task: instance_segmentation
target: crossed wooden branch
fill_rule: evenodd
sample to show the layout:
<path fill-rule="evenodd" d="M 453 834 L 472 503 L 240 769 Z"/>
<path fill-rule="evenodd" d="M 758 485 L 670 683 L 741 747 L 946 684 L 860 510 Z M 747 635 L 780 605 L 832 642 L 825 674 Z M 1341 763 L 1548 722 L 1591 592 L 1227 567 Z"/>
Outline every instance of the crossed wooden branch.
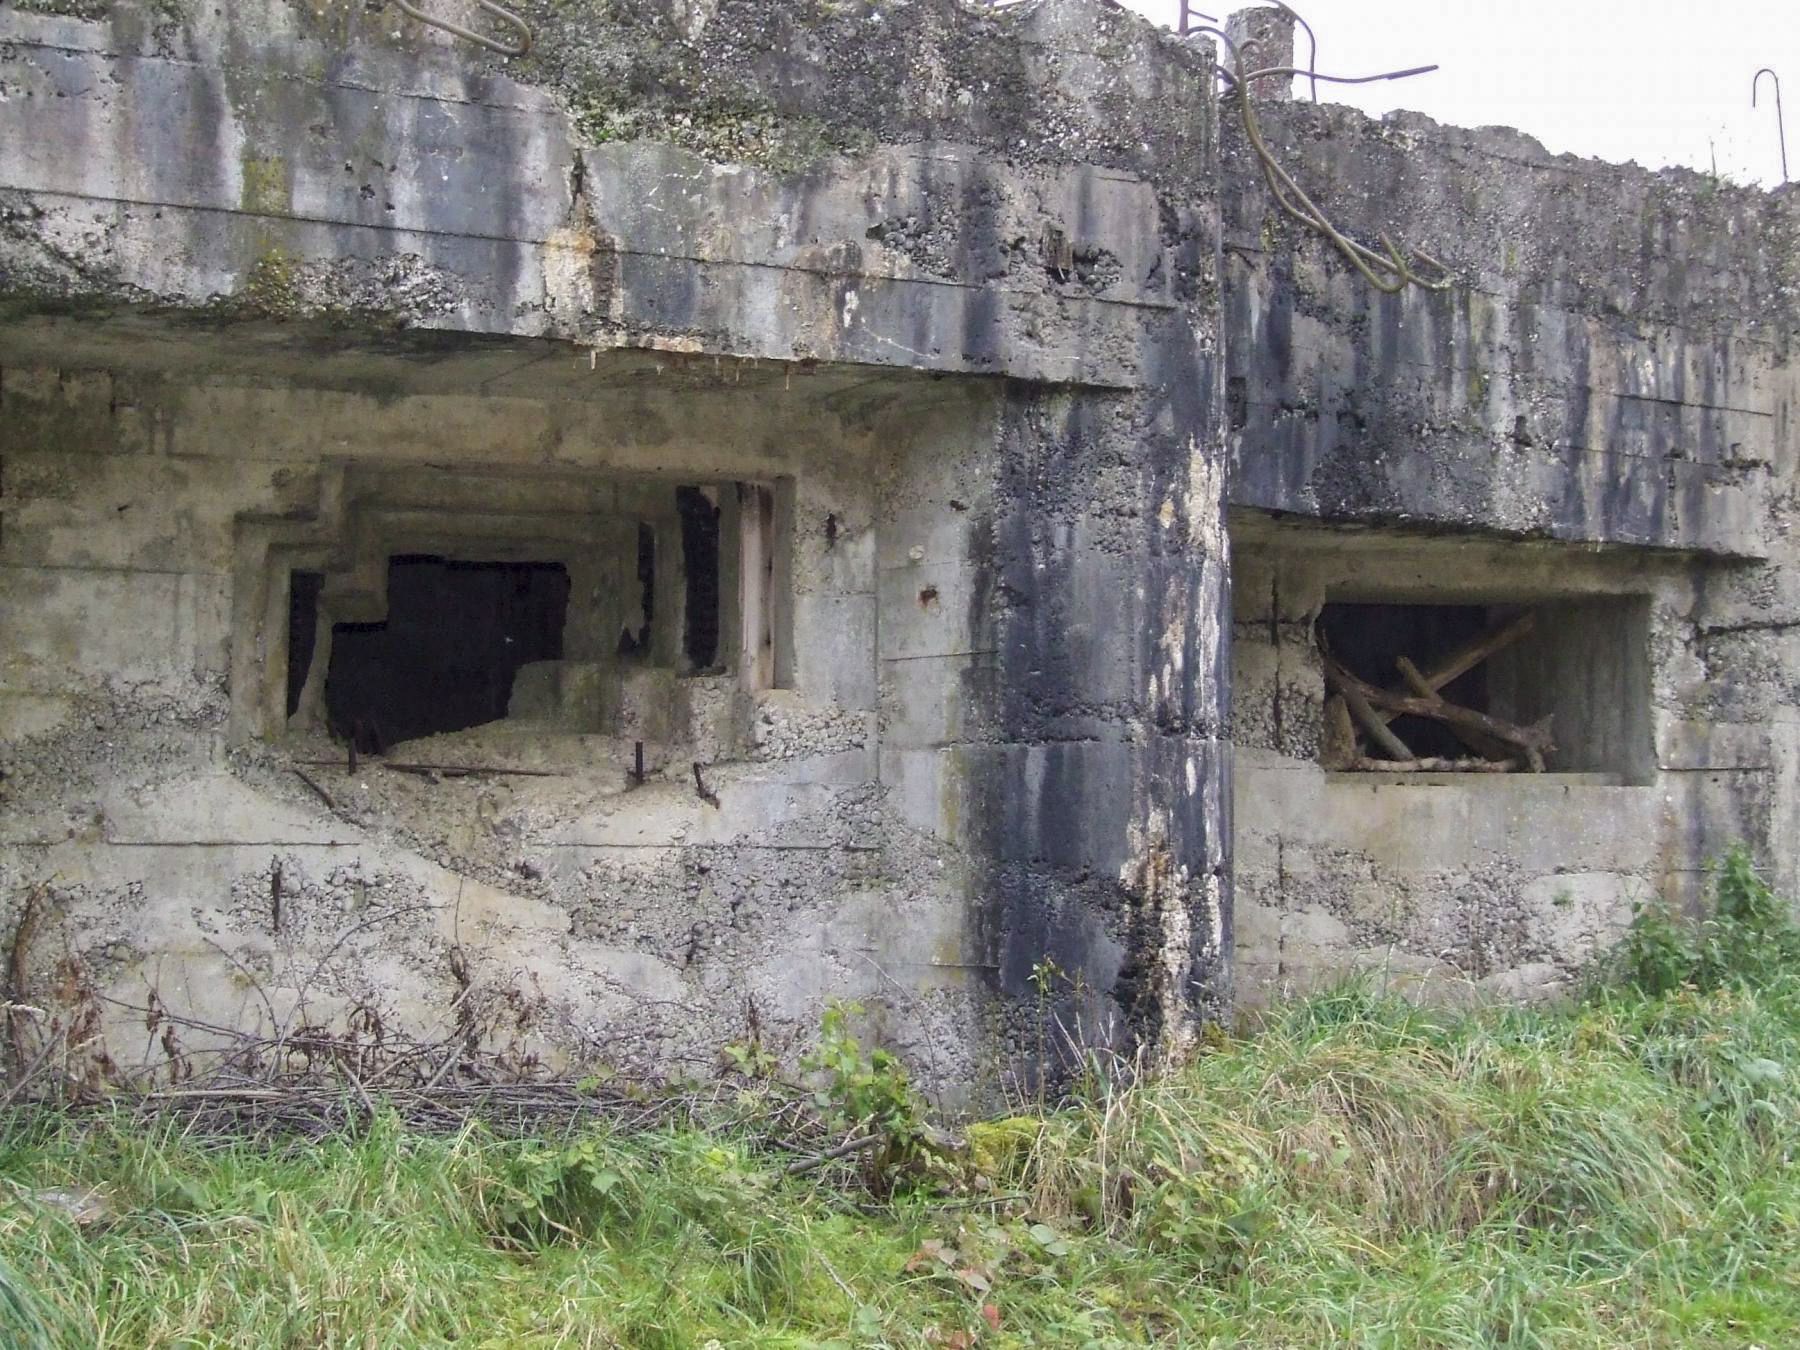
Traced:
<path fill-rule="evenodd" d="M 1335 693 L 1326 706 L 1325 758 L 1329 767 L 1401 771 L 1452 770 L 1510 771 L 1522 764 L 1532 772 L 1544 772 L 1546 756 L 1554 750 L 1550 716 L 1523 726 L 1447 701 L 1439 691 L 1466 672 L 1534 631 L 1535 618 L 1526 613 L 1470 641 L 1444 658 L 1428 673 L 1402 655 L 1395 661 L 1405 687 L 1385 689 L 1369 684 L 1337 662 L 1321 643 L 1326 679 Z M 1420 759 L 1388 725 L 1402 715 L 1428 718 L 1445 724 L 1478 758 L 1460 760 Z M 1367 758 L 1358 753 L 1352 720 L 1392 759 Z"/>

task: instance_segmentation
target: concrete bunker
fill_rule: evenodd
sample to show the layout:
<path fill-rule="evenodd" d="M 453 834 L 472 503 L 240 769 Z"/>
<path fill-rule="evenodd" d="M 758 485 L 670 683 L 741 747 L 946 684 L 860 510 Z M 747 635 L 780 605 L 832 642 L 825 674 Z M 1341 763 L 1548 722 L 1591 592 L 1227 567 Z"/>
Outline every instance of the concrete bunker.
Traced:
<path fill-rule="evenodd" d="M 1444 261 L 1447 289 L 1375 295 L 1278 206 L 1216 83 L 1212 50 L 1086 0 L 981 10 L 946 0 L 894 7 L 726 5 L 696 26 L 665 5 L 545 7 L 542 48 L 575 64 L 483 67 L 480 53 L 357 10 L 328 26 L 278 0 L 244 0 L 158 25 L 5 9 L 0 124 L 0 179 L 33 227 L 0 238 L 7 649 L 0 673 L 6 896 L 49 895 L 60 925 L 28 954 L 27 994 L 45 994 L 65 953 L 133 1028 L 149 989 L 222 1026 L 270 1016 L 237 977 L 325 1019 L 365 1003 L 427 1028 L 474 986 L 541 1011 L 515 1029 L 547 1061 L 695 1062 L 755 1024 L 792 1045 L 833 996 L 867 1001 L 878 1037 L 971 1096 L 1020 1076 L 1048 1016 L 1111 1044 L 1189 1044 L 1202 1017 L 1355 967 L 1512 993 L 1555 987 L 1643 895 L 1695 893 L 1707 853 L 1742 837 L 1792 874 L 1800 765 L 1791 644 L 1792 294 L 1773 259 L 1795 257 L 1793 197 L 1551 157 L 1525 139 L 1272 98 L 1259 116 L 1275 152 L 1358 239 L 1416 239 Z M 1400 654 L 1425 668 L 1525 611 L 1540 625 L 1451 693 L 1480 715 L 1557 730 L 1542 772 L 1326 767 L 1328 684 L 1317 635 L 1388 630 L 1358 677 L 1388 688 Z M 345 766 L 356 728 L 355 625 L 450 627 L 468 639 L 479 701 L 366 735 L 389 752 Z M 600 139 L 569 96 L 610 81 L 614 60 L 670 72 L 645 118 Z M 420 698 L 422 663 L 373 653 L 393 697 Z M 1414 759 L 1473 759 L 1414 723 L 1400 729 Z M 768 107 L 749 138 L 695 111 Z M 1047 956 L 1072 976 L 1048 1001 L 1030 978 Z"/>

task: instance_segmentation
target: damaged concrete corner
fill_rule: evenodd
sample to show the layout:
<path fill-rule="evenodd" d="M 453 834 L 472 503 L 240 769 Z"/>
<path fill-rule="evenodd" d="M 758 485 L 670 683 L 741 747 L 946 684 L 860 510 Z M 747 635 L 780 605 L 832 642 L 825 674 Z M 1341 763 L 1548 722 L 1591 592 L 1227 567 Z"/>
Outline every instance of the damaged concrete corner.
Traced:
<path fill-rule="evenodd" d="M 1778 843 L 1800 809 L 1783 543 L 1793 462 L 1794 199 L 1549 158 L 1522 141 L 1287 102 L 1263 117 L 1294 170 L 1361 184 L 1350 228 L 1429 240 L 1457 280 L 1446 292 L 1376 295 L 1273 207 L 1215 87 L 1212 51 L 1089 0 L 780 6 L 675 0 L 620 7 L 521 3 L 538 43 L 512 63 L 386 12 L 258 0 L 228 7 L 46 6 L 1 15 L 0 340 L 0 563 L 12 636 L 0 670 L 0 931 L 35 906 L 20 971 L 32 997 L 91 990 L 125 1011 L 154 999 L 220 1026 L 360 1016 L 477 1039 L 526 1063 L 687 1067 L 750 1033 L 792 1054 L 832 998 L 863 1002 L 877 1034 L 954 1099 L 971 1102 L 1061 1074 L 1091 1051 L 1179 1050 L 1235 1004 L 1370 963 L 1413 982 L 1524 993 L 1562 983 L 1644 889 L 1690 890 L 1708 855 L 1744 837 L 1790 875 Z M 1318 631 L 1403 633 L 1420 660 L 1519 609 L 1584 644 L 1522 644 L 1479 690 L 1482 717 L 1590 723 L 1536 774 L 1350 774 L 1319 755 L 1329 711 Z M 1680 239 L 1709 262 L 1678 267 L 1658 241 Z"/>

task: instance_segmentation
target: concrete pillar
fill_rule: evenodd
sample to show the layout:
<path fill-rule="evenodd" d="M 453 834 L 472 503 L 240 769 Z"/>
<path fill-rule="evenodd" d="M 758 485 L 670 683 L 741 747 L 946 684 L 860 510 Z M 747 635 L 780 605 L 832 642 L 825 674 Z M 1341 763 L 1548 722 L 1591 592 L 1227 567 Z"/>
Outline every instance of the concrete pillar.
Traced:
<path fill-rule="evenodd" d="M 1295 65 L 1295 19 L 1290 13 L 1273 7 L 1259 6 L 1234 12 L 1225 20 L 1224 31 L 1231 42 L 1241 50 L 1247 42 L 1254 43 L 1253 53 L 1247 64 L 1256 69 Z M 1272 101 L 1291 101 L 1293 97 L 1293 79 L 1272 77 L 1258 82 L 1251 91 L 1258 99 Z M 1221 60 L 1229 65 L 1232 56 L 1227 52 L 1221 54 Z"/>
<path fill-rule="evenodd" d="M 1213 360 L 1184 321 L 1169 324 L 1145 395 L 1014 386 L 1003 404 L 980 644 L 997 653 L 981 745 L 965 750 L 971 816 L 985 869 L 978 904 L 1014 1050 L 1041 1044 L 1047 1071 L 1067 1070 L 1082 1044 L 1180 1050 L 1205 1020 L 1230 1006 L 1229 745 L 1225 730 L 1229 633 L 1228 564 L 1223 527 L 1223 453 L 1216 425 Z"/>

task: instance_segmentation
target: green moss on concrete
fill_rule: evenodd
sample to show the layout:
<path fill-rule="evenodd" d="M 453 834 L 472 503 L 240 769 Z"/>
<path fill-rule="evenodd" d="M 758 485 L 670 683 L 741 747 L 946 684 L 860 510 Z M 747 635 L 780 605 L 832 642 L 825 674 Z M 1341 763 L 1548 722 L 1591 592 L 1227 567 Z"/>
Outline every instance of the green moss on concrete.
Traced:
<path fill-rule="evenodd" d="M 286 161 L 278 157 L 259 157 L 246 154 L 241 161 L 240 206 L 247 212 L 262 214 L 285 215 L 291 210 L 292 194 L 291 171 Z"/>
<path fill-rule="evenodd" d="M 235 299 L 241 307 L 277 317 L 296 317 L 302 314 L 304 306 L 297 270 L 292 260 L 277 246 L 270 246 L 252 264 Z"/>
<path fill-rule="evenodd" d="M 285 216 L 293 204 L 293 176 L 284 158 L 245 155 L 240 167 L 243 172 L 243 184 L 238 194 L 238 206 L 262 216 Z"/>

